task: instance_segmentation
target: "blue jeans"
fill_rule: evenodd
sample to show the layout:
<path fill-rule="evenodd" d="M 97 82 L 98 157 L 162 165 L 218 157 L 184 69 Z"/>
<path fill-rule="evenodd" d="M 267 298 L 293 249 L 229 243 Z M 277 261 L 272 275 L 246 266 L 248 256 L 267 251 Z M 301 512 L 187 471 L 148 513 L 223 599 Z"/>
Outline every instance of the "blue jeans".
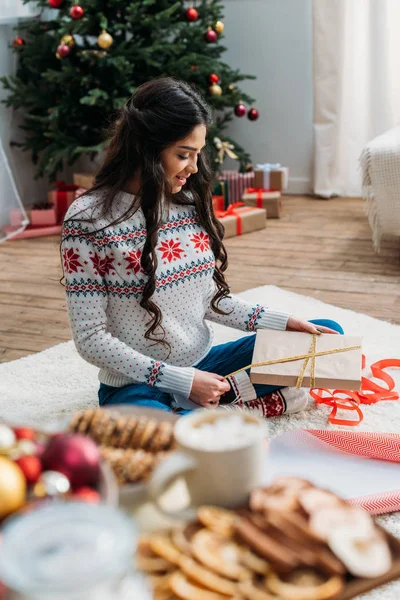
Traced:
<path fill-rule="evenodd" d="M 116 387 L 100 384 L 98 395 L 100 406 L 116 404 L 130 404 L 138 406 L 144 406 L 161 410 L 172 412 L 173 396 L 146 384 L 135 383 L 122 387 Z M 206 356 L 195 367 L 204 371 L 216 373 L 224 376 L 251 363 L 256 334 L 250 336 L 246 336 L 237 340 L 212 347 Z M 333 329 L 341 334 L 344 333 L 342 327 L 333 320 L 317 319 L 309 322 Z M 258 398 L 282 388 L 276 386 L 254 384 Z M 190 411 L 179 410 L 180 415 Z"/>

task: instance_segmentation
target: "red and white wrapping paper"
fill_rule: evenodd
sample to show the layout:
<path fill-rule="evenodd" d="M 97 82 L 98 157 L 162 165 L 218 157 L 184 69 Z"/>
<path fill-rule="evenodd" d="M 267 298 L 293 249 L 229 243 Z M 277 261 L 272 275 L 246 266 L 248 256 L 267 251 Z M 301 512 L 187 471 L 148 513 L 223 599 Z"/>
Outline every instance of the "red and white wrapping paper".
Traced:
<path fill-rule="evenodd" d="M 229 204 L 234 204 L 241 201 L 242 196 L 245 190 L 250 187 L 254 187 L 254 173 L 253 171 L 246 173 L 240 173 L 236 171 L 231 170 L 227 170 L 222 172 L 218 178 L 219 180 L 223 180 L 228 182 L 229 194 Z"/>

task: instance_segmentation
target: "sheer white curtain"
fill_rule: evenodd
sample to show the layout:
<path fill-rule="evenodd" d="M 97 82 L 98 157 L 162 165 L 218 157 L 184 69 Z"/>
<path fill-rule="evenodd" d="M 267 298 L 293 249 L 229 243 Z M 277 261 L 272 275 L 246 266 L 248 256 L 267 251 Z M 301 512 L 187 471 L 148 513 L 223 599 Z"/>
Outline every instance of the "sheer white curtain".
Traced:
<path fill-rule="evenodd" d="M 314 60 L 314 113 L 315 159 L 314 190 L 316 194 L 326 197 L 336 194 L 351 196 L 361 195 L 361 178 L 358 159 L 364 146 L 369 140 L 400 123 L 400 0 L 313 0 Z"/>
<path fill-rule="evenodd" d="M 10 134 L 11 112 L 0 103 L 0 241 L 10 238 L 18 232 L 23 230 L 29 222 L 18 192 L 13 173 L 12 173 L 6 151 L 8 147 Z M 14 74 L 16 65 L 14 56 L 10 48 L 10 43 L 15 36 L 12 27 L 18 23 L 18 19 L 33 16 L 35 8 L 33 4 L 23 5 L 22 0 L 0 0 L 0 76 Z M 0 84 L 0 101 L 5 97 L 5 92 Z"/>

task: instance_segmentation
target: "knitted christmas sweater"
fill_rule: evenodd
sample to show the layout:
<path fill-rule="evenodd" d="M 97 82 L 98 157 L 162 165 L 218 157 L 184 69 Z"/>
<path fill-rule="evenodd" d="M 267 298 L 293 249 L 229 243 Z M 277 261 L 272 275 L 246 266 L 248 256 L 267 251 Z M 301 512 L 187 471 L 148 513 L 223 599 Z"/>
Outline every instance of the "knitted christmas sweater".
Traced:
<path fill-rule="evenodd" d="M 165 208 L 156 248 L 158 262 L 156 272 L 156 288 L 153 299 L 162 312 L 162 323 L 170 350 L 145 338 L 150 315 L 139 305 L 147 277 L 141 269 L 141 253 L 146 237 L 145 219 L 140 207 L 132 217 L 116 226 L 107 225 L 125 212 L 135 199 L 131 194 L 121 192 L 115 202 L 113 216 L 108 223 L 99 217 L 100 194 L 94 193 L 77 199 L 69 208 L 62 231 L 62 252 L 69 319 L 76 348 L 84 359 L 100 368 L 99 380 L 107 385 L 119 387 L 136 382 L 144 383 L 166 392 L 189 398 L 194 374 L 194 367 L 208 352 L 212 344 L 212 329 L 205 319 L 245 331 L 254 331 L 259 328 L 285 329 L 289 315 L 248 303 L 233 295 L 221 301 L 219 307 L 229 315 L 219 315 L 212 310 L 210 303 L 215 291 L 213 276 L 216 261 L 210 248 L 208 235 L 200 225 L 194 205 L 186 206 L 170 203 Z M 93 217 L 94 223 L 84 222 Z M 95 230 L 106 227 L 101 233 Z"/>

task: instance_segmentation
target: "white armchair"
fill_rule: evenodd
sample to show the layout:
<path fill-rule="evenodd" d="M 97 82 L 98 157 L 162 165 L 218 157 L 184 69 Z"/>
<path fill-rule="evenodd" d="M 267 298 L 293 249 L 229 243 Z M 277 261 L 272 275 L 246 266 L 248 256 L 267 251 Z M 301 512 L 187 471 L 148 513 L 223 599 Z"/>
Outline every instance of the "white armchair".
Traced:
<path fill-rule="evenodd" d="M 366 207 L 370 225 L 372 230 L 372 237 L 375 251 L 379 253 L 381 239 L 384 234 L 400 236 L 400 127 L 396 127 L 377 137 L 367 144 L 362 153 L 360 159 L 363 181 L 363 194 L 367 201 Z"/>

